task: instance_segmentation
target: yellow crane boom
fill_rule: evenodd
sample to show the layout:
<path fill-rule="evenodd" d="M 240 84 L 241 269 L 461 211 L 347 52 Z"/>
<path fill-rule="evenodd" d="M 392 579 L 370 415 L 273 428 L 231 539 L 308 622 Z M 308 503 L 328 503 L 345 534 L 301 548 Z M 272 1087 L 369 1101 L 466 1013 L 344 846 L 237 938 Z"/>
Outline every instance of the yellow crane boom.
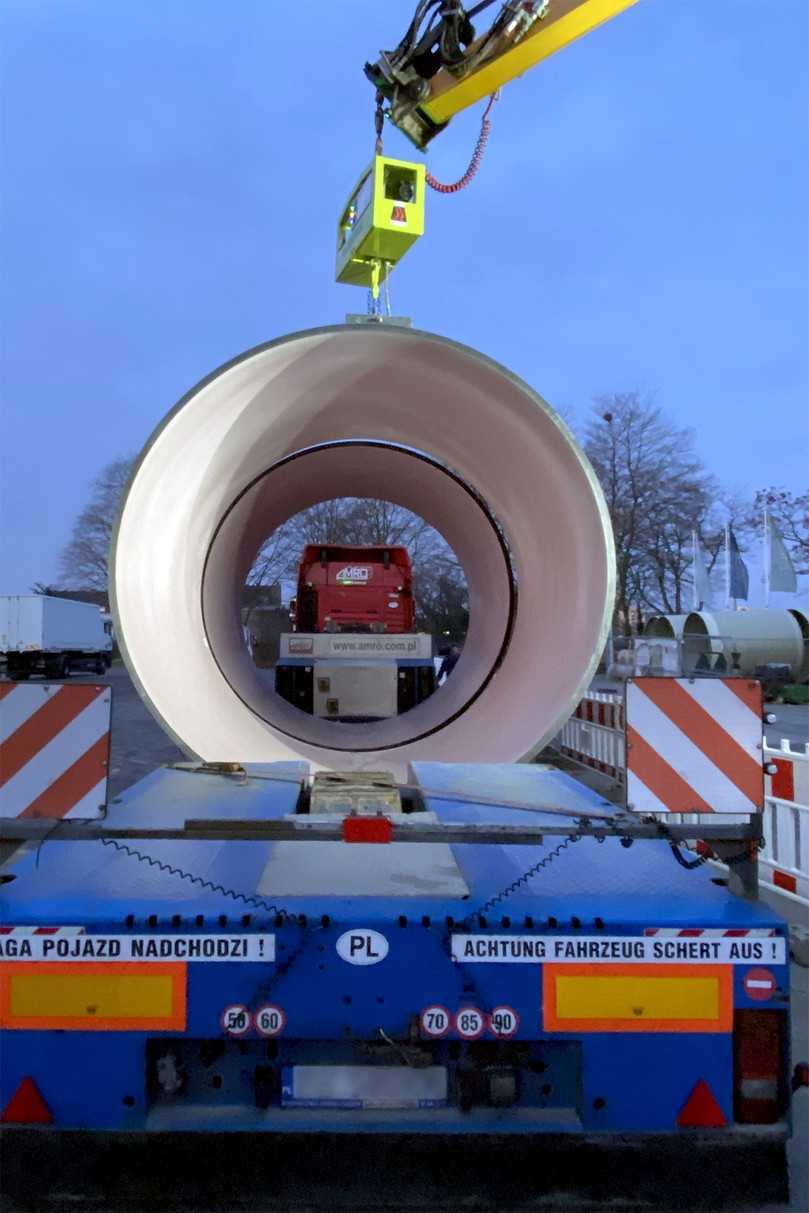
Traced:
<path fill-rule="evenodd" d="M 448 124 L 452 117 L 636 3 L 638 0 L 506 0 L 487 33 L 477 37 L 470 19 L 493 1 L 485 0 L 467 12 L 460 3 L 443 0 L 420 0 L 413 21 L 395 51 L 383 52 L 375 64 L 366 64 L 365 73 L 377 89 L 379 103 L 387 99 L 389 119 L 421 149 Z"/>

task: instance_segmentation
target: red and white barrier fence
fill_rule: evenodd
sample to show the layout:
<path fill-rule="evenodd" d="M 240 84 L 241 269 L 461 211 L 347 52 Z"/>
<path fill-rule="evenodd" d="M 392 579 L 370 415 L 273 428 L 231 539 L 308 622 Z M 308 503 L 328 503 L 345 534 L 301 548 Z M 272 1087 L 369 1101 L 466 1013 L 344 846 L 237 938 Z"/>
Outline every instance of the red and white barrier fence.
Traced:
<path fill-rule="evenodd" d="M 765 775 L 766 794 L 764 816 L 765 845 L 759 855 L 762 883 L 809 905 L 809 745 L 793 749 L 789 741 L 783 740 L 777 749 L 765 739 L 764 754 L 766 763 L 775 767 L 775 773 Z"/>
<path fill-rule="evenodd" d="M 106 805 L 110 738 L 111 689 L 105 684 L 21 684 L 3 681 L 0 685 L 0 817 L 96 818 L 104 814 Z"/>
<path fill-rule="evenodd" d="M 580 703 L 555 740 L 555 745 L 568 757 L 615 780 L 623 783 L 625 779 L 625 740 L 623 695 L 610 693 L 590 692 Z"/>
<path fill-rule="evenodd" d="M 795 746 L 784 739 L 777 748 L 765 736 L 762 753 L 764 771 L 763 832 L 765 843 L 759 854 L 761 885 L 804 905 L 809 905 L 809 745 Z M 626 722 L 623 695 L 609 692 L 589 692 L 555 739 L 554 746 L 567 757 L 611 779 L 626 792 L 627 784 L 626 755 Z M 677 820 L 700 822 L 699 814 L 678 814 Z M 634 682 L 642 686 L 643 679 Z"/>

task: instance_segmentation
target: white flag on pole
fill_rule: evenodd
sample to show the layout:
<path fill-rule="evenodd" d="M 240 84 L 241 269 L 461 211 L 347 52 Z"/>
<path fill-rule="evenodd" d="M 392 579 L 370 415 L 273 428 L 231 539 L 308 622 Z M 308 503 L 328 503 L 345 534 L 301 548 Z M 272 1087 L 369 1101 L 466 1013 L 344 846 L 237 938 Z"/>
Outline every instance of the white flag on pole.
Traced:
<path fill-rule="evenodd" d="M 701 548 L 696 530 L 693 534 L 693 575 L 694 609 L 698 610 L 711 606 L 711 586 L 709 574 Z"/>
<path fill-rule="evenodd" d="M 774 520 L 769 513 L 767 514 L 769 559 L 768 582 L 770 590 L 793 593 L 797 592 L 797 580 L 794 565 L 785 544 L 782 536 Z"/>

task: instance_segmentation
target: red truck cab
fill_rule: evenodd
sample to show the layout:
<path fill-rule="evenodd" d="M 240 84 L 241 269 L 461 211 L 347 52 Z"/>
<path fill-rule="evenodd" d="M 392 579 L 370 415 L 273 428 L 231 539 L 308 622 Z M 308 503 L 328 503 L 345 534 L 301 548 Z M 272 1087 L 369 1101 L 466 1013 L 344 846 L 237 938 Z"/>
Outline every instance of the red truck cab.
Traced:
<path fill-rule="evenodd" d="M 367 632 L 407 633 L 415 631 L 415 612 L 412 587 L 412 570 L 407 550 L 400 546 L 310 545 L 305 547 L 299 570 L 297 594 L 291 609 L 293 631 L 310 633 L 329 632 Z"/>

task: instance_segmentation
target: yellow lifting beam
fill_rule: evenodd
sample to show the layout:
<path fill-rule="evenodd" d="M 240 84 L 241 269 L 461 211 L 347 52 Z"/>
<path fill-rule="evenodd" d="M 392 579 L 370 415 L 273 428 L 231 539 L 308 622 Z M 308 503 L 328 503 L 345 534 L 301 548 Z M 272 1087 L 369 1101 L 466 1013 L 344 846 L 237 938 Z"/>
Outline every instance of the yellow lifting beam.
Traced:
<path fill-rule="evenodd" d="M 336 282 L 369 287 L 374 298 L 378 298 L 380 283 L 384 282 L 391 269 L 424 231 L 425 183 L 425 165 L 376 155 L 357 183 L 341 213 L 337 231 L 336 254 Z"/>

